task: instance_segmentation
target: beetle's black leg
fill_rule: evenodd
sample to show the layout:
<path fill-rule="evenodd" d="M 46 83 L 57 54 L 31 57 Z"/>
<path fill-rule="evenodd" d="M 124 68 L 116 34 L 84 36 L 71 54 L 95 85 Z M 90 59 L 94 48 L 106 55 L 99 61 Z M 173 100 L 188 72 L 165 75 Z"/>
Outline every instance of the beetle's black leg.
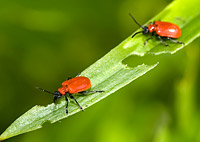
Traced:
<path fill-rule="evenodd" d="M 155 22 L 154 20 L 153 22 L 149 22 L 148 26 L 149 25 L 153 25 Z"/>
<path fill-rule="evenodd" d="M 144 47 L 148 41 L 148 40 L 152 39 L 152 38 L 154 34 L 154 32 L 152 32 L 151 37 L 145 40 L 147 41 L 144 42 Z"/>
<path fill-rule="evenodd" d="M 58 96 L 55 95 L 53 101 L 55 104 L 56 100 L 58 100 Z"/>
<path fill-rule="evenodd" d="M 68 114 L 68 99 L 66 95 L 65 94 L 65 99 L 67 103 L 66 106 L 66 114 Z"/>
<path fill-rule="evenodd" d="M 184 45 L 184 43 L 180 41 L 175 40 L 169 37 L 167 37 L 167 39 L 175 43 L 182 44 Z"/>
<path fill-rule="evenodd" d="M 101 93 L 106 91 L 83 91 L 78 93 L 84 94 L 88 94 L 97 93 Z"/>
<path fill-rule="evenodd" d="M 161 42 L 162 43 L 166 46 L 170 46 L 160 37 L 162 36 L 157 36 Z"/>
<path fill-rule="evenodd" d="M 151 39 L 153 37 L 149 37 L 151 38 L 146 39 L 144 43 L 144 47 L 146 45 L 147 41 Z"/>
<path fill-rule="evenodd" d="M 59 95 L 54 95 L 53 103 L 54 101 L 54 103 L 59 99 L 62 97 Z"/>
<path fill-rule="evenodd" d="M 68 94 L 70 98 L 74 100 L 81 110 L 83 111 L 83 109 L 75 98 L 70 94 Z"/>

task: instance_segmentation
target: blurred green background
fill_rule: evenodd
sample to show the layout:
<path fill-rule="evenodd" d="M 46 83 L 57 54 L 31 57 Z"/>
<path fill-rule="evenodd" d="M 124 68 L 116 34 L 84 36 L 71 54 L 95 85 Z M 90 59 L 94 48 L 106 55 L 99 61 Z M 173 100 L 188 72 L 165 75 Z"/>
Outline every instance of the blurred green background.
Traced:
<path fill-rule="evenodd" d="M 142 24 L 158 13 L 172 1 L 166 0 L 118 0 L 114 1 L 110 0 L 100 0 L 96 1 L 88 0 L 81 1 L 63 0 L 36 0 L 32 1 L 22 0 L 10 0 L 8 1 L 1 1 L 0 8 L 0 90 L 0 134 L 17 118 L 36 104 L 45 105 L 52 103 L 52 96 L 39 91 L 34 86 L 39 86 L 50 91 L 55 91 L 68 76 L 75 76 L 108 52 L 138 28 L 128 15 L 130 11 L 141 24 Z M 7 140 L 9 142 L 42 142 L 65 141 L 75 142 L 77 141 L 86 142 L 90 141 L 95 142 L 123 142 L 127 141 L 136 142 L 200 142 L 200 96 L 200 40 L 198 39 L 184 49 L 173 55 L 146 56 L 142 58 L 136 57 L 130 57 L 123 62 L 133 66 L 151 61 L 160 63 L 157 67 L 140 78 L 98 103 L 86 110 L 54 124 L 45 124 L 42 129 L 21 135 Z"/>

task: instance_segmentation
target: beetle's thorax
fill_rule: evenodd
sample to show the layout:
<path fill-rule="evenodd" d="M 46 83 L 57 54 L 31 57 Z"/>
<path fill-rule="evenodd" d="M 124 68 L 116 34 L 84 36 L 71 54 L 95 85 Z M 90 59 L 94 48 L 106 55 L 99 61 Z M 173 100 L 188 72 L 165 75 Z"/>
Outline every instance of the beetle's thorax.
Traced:
<path fill-rule="evenodd" d="M 155 31 L 156 31 L 156 25 L 154 24 L 150 24 L 148 27 L 149 32 L 151 33 Z"/>
<path fill-rule="evenodd" d="M 68 91 L 68 87 L 67 86 L 63 86 L 59 88 L 58 87 L 58 92 L 63 95 L 65 95 Z"/>
<path fill-rule="evenodd" d="M 149 30 L 147 26 L 143 26 L 142 29 L 143 27 L 143 34 L 145 34 L 149 33 Z"/>

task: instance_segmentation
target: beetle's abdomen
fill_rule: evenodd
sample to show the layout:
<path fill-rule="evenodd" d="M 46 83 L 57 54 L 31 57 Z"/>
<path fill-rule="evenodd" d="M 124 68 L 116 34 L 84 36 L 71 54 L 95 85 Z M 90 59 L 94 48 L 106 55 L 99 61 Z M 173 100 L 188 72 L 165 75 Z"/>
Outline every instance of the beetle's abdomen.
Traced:
<path fill-rule="evenodd" d="M 86 90 L 90 88 L 91 88 L 91 80 L 90 82 L 89 78 L 85 77 L 77 77 L 69 80 L 70 83 L 68 85 L 68 92 L 71 94 L 73 94 L 81 92 Z"/>
<path fill-rule="evenodd" d="M 175 24 L 167 22 L 157 21 L 155 22 L 156 28 L 156 34 L 163 37 L 178 38 L 181 36 L 181 29 Z"/>

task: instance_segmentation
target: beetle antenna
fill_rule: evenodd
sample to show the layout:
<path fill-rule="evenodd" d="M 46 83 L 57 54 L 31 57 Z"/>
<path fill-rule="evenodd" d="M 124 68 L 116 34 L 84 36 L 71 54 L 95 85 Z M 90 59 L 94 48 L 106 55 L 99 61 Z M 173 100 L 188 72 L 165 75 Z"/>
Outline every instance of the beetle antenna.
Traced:
<path fill-rule="evenodd" d="M 47 93 L 55 95 L 54 94 L 54 93 L 48 91 L 38 87 L 35 87 L 35 88 Z"/>
<path fill-rule="evenodd" d="M 143 31 L 138 31 L 140 32 L 135 32 L 137 33 L 133 34 L 132 38 L 136 35 L 140 33 L 143 33 Z"/>
<path fill-rule="evenodd" d="M 132 18 L 134 22 L 142 28 L 145 28 L 143 26 L 138 23 L 132 15 L 133 14 L 129 13 L 130 17 Z"/>

